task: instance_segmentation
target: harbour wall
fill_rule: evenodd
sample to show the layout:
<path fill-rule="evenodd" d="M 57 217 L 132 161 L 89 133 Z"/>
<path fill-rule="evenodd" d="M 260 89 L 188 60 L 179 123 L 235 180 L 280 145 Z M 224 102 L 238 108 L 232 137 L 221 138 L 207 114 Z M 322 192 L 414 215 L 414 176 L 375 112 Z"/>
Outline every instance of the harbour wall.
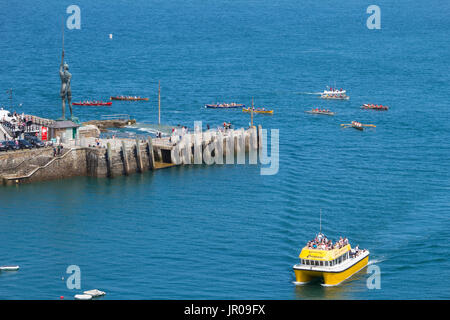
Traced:
<path fill-rule="evenodd" d="M 60 179 L 78 176 L 105 177 L 112 178 L 116 176 L 127 175 L 165 168 L 177 165 L 185 165 L 197 163 L 207 163 L 203 157 L 207 152 L 213 158 L 219 156 L 213 154 L 219 152 L 221 156 L 225 157 L 230 154 L 237 155 L 252 151 L 261 150 L 261 126 L 260 128 L 233 130 L 225 134 L 218 132 L 195 133 L 178 137 L 159 139 L 148 138 L 147 140 L 137 139 L 101 139 L 99 146 L 86 142 L 71 146 L 64 146 L 60 155 L 54 155 L 54 149 L 50 147 L 37 149 L 0 153 L 0 181 L 5 185 Z M 212 146 L 224 145 L 212 151 Z"/>

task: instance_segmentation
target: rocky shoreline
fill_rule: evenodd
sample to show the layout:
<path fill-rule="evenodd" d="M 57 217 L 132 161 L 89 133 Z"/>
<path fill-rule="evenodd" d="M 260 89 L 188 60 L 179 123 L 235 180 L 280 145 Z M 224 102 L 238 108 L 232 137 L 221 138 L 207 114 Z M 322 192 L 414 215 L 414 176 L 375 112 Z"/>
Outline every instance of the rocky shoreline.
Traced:
<path fill-rule="evenodd" d="M 83 122 L 83 126 L 87 126 L 92 125 L 96 126 L 101 132 L 106 132 L 111 128 L 122 128 L 126 126 L 135 124 L 137 120 L 133 119 L 130 119 L 126 120 L 93 120 L 85 122 Z"/>

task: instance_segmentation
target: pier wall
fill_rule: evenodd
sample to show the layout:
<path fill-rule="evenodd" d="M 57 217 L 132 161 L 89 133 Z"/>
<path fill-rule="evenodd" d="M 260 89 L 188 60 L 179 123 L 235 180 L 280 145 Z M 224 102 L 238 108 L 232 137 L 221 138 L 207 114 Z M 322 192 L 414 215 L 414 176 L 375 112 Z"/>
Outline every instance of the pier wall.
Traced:
<path fill-rule="evenodd" d="M 117 149 L 113 149 L 108 153 L 108 148 L 81 147 L 65 148 L 61 156 L 53 157 L 53 148 L 11 152 L 7 152 L 0 154 L 0 180 L 5 184 L 11 184 L 35 182 L 40 181 L 53 180 L 78 176 L 107 177 L 111 177 L 130 174 L 152 170 L 150 159 L 150 154 L 147 141 L 144 143 L 139 143 L 139 153 L 137 153 L 136 146 L 128 146 L 125 153 Z M 155 161 L 162 161 L 158 156 L 160 150 L 153 148 Z"/>
<path fill-rule="evenodd" d="M 24 161 L 38 157 L 42 155 L 45 156 L 51 156 L 53 153 L 53 149 L 50 147 L 46 147 L 48 148 L 25 150 L 16 151 L 12 152 L 11 151 L 7 152 L 0 152 L 0 175 L 5 171 L 9 171 L 14 170 L 19 166 L 24 163 Z"/>
<path fill-rule="evenodd" d="M 225 135 L 219 132 L 213 133 L 195 133 L 183 136 L 177 141 L 171 138 L 142 140 L 134 139 L 102 139 L 98 147 L 93 145 L 96 139 L 75 145 L 65 145 L 61 155 L 54 156 L 52 147 L 22 151 L 0 153 L 0 183 L 7 184 L 14 184 L 68 178 L 78 176 L 105 177 L 113 177 L 169 167 L 175 165 L 183 165 L 197 163 L 207 163 L 208 159 L 203 158 L 206 151 L 212 158 L 217 157 L 213 154 L 220 150 L 220 156 L 227 157 L 234 152 L 237 156 L 238 163 L 245 164 L 245 153 L 250 152 L 249 156 L 256 165 L 257 149 L 261 150 L 261 126 L 247 130 L 241 129 L 229 132 Z M 224 145 L 212 153 L 211 146 L 217 146 L 220 140 Z"/>

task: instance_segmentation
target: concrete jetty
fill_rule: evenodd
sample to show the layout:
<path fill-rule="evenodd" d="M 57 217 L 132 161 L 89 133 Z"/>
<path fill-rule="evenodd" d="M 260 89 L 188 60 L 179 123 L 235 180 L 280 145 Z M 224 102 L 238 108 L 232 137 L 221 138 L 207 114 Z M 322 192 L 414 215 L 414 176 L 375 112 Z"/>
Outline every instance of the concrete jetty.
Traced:
<path fill-rule="evenodd" d="M 104 177 L 112 177 L 161 169 L 179 165 L 202 164 L 229 164 L 233 163 L 244 164 L 248 152 L 249 164 L 256 164 L 258 156 L 262 149 L 261 141 L 262 127 L 258 126 L 247 129 L 216 131 L 210 130 L 203 132 L 196 130 L 192 133 L 178 135 L 177 131 L 171 137 L 138 139 L 125 139 L 119 138 L 101 139 L 93 137 L 82 137 L 76 140 L 70 140 L 62 143 L 62 153 L 55 155 L 53 147 L 0 153 L 0 182 L 6 185 L 58 179 L 79 176 Z"/>

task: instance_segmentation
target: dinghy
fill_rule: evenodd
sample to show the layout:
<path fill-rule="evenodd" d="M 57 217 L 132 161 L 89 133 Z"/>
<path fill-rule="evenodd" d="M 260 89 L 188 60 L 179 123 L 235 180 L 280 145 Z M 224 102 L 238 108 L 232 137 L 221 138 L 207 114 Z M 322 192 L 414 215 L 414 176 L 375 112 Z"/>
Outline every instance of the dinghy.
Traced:
<path fill-rule="evenodd" d="M 91 295 L 93 297 L 97 297 L 105 295 L 106 293 L 97 289 L 93 289 L 93 290 L 84 291 L 83 293 L 86 295 Z"/>
<path fill-rule="evenodd" d="M 19 270 L 19 266 L 1 266 L 0 269 L 0 271 L 15 271 Z"/>
<path fill-rule="evenodd" d="M 78 294 L 74 296 L 75 299 L 80 300 L 91 300 L 92 298 L 92 296 L 87 294 Z"/>

